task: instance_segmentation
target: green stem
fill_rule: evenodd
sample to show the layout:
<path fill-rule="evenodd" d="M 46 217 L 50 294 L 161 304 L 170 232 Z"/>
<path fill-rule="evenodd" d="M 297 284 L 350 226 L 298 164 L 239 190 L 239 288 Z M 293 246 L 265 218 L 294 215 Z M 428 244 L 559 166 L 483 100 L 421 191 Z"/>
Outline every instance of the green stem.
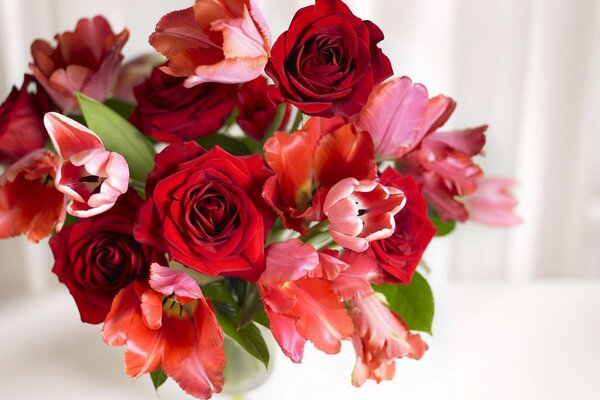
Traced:
<path fill-rule="evenodd" d="M 294 132 L 297 131 L 302 123 L 303 117 L 303 113 L 299 110 L 297 110 L 290 132 Z"/>

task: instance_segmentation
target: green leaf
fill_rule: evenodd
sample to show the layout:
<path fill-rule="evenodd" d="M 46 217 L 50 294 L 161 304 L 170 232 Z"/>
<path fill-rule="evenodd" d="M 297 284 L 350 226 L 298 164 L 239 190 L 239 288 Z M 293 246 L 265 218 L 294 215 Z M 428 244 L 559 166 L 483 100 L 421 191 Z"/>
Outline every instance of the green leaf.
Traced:
<path fill-rule="evenodd" d="M 165 383 L 168 377 L 164 371 L 160 368 L 155 371 L 150 373 L 151 378 L 155 389 L 156 390 L 164 383 Z"/>
<path fill-rule="evenodd" d="M 145 182 L 147 174 L 150 172 L 154 164 L 154 149 L 148 139 L 136 128 L 116 112 L 105 105 L 94 100 L 80 93 L 77 93 L 78 102 L 88 127 L 100 137 L 104 144 L 107 150 L 116 152 L 120 154 L 127 160 L 130 171 L 130 176 L 138 181 Z"/>
<path fill-rule="evenodd" d="M 225 334 L 235 341 L 250 354 L 256 358 L 264 364 L 266 369 L 268 367 L 269 357 L 269 352 L 265 341 L 260 331 L 256 325 L 252 323 L 241 329 L 237 330 L 237 322 L 235 316 L 224 313 L 215 308 L 215 313 L 220 324 Z"/>
<path fill-rule="evenodd" d="M 110 108 L 124 118 L 127 119 L 131 116 L 136 107 L 135 105 L 115 98 L 111 98 L 104 101 L 104 104 Z"/>
<path fill-rule="evenodd" d="M 242 303 L 240 312 L 239 312 L 237 328 L 241 329 L 245 327 L 253 321 L 261 312 L 264 313 L 264 306 L 259 294 L 257 286 L 249 282 L 246 282 L 246 286 L 245 295 Z"/>
<path fill-rule="evenodd" d="M 412 282 L 408 285 L 389 284 L 385 283 L 381 286 L 372 285 L 377 292 L 384 294 L 388 302 L 389 307 L 401 317 L 411 330 L 426 332 L 432 334 L 431 328 L 434 315 L 434 301 L 432 292 L 428 283 L 422 275 L 417 272 L 413 275 Z"/>
<path fill-rule="evenodd" d="M 222 281 L 207 284 L 202 287 L 202 291 L 205 297 L 211 299 L 216 309 L 231 315 L 235 315 L 239 312 L 240 308 L 238 304 Z"/>
<path fill-rule="evenodd" d="M 239 156 L 251 154 L 251 152 L 241 138 L 237 138 L 218 133 L 216 133 L 197 139 L 196 142 L 206 149 L 209 149 L 215 146 L 219 146 L 228 152 L 234 155 Z"/>
<path fill-rule="evenodd" d="M 453 231 L 456 226 L 456 220 L 447 221 L 443 220 L 437 212 L 432 208 L 428 206 L 428 216 L 430 220 L 437 230 L 436 236 L 443 236 L 447 235 Z"/>

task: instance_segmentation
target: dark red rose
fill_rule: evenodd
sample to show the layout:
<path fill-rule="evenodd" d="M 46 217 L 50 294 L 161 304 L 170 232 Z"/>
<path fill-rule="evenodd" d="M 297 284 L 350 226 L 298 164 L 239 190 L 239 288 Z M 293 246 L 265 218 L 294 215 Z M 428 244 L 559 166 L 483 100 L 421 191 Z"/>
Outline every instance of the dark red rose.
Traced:
<path fill-rule="evenodd" d="M 80 92 L 99 101 L 103 101 L 110 96 L 122 58 L 121 49 L 128 39 L 129 33 L 126 28 L 120 34 L 115 34 L 107 20 L 101 16 L 96 16 L 91 19 L 79 19 L 74 31 L 68 31 L 56 35 L 56 48 L 44 40 L 35 40 L 31 46 L 32 62 L 29 66 L 37 81 L 43 86 L 57 106 L 65 113 L 79 113 L 79 108 L 74 92 Z"/>
<path fill-rule="evenodd" d="M 436 231 L 434 227 L 427 217 L 427 204 L 421 194 L 421 189 L 411 176 L 403 176 L 394 169 L 389 166 L 380 177 L 380 184 L 401 189 L 407 198 L 404 208 L 395 216 L 396 229 L 393 235 L 384 240 L 372 242 L 370 250 L 378 261 L 383 270 L 383 278 L 385 282 L 409 284 L 423 254 Z"/>
<path fill-rule="evenodd" d="M 170 144 L 155 159 L 155 167 L 148 176 L 146 188 L 146 201 L 139 212 L 134 232 L 136 239 L 165 251 L 175 261 L 204 274 L 240 277 L 249 280 L 256 280 L 264 268 L 264 239 L 274 219 L 273 213 L 261 197 L 261 189 L 264 182 L 272 173 L 258 155 L 242 157 L 235 157 L 217 146 L 207 151 L 194 142 Z"/>
<path fill-rule="evenodd" d="M 370 21 L 364 21 L 353 15 L 349 8 L 340 0 L 316 0 L 315 5 L 302 8 L 295 15 L 288 30 L 281 35 L 272 47 L 271 56 L 265 71 L 274 80 L 276 85 L 271 92 L 272 97 L 290 102 L 308 115 L 329 117 L 334 115 L 351 116 L 359 112 L 366 103 L 374 86 L 393 74 L 390 61 L 376 45 L 385 37 L 380 29 Z"/>
<path fill-rule="evenodd" d="M 53 271 L 61 282 L 67 286 L 77 305 L 83 322 L 92 323 L 99 323 L 103 321 L 110 310 L 113 299 L 119 290 L 136 280 L 142 281 L 148 278 L 149 267 L 152 262 L 165 263 L 164 253 L 136 241 L 133 236 L 133 230 L 136 213 L 143 201 L 132 190 L 120 197 L 114 207 L 99 215 L 79 220 L 74 224 L 64 228 L 50 240 L 50 246 L 53 252 L 55 261 Z"/>
<path fill-rule="evenodd" d="M 159 141 L 168 142 L 180 142 L 196 139 L 218 131 L 234 108 L 233 96 L 238 86 L 215 83 L 209 83 L 201 84 L 189 89 L 183 86 L 184 78 L 174 77 L 163 72 L 155 67 L 149 79 L 134 88 L 134 93 L 138 103 L 129 120 L 143 132 Z"/>
<path fill-rule="evenodd" d="M 236 122 L 244 132 L 247 135 L 258 141 L 262 139 L 267 131 L 271 126 L 277 114 L 277 104 L 270 99 L 267 93 L 268 84 L 267 79 L 263 76 L 259 76 L 258 78 L 243 84 L 237 94 L 236 104 L 239 112 Z M 288 122 L 291 109 L 290 105 L 286 103 L 285 115 L 276 130 L 281 130 Z"/>
<path fill-rule="evenodd" d="M 50 110 L 47 98 L 43 89 L 39 88 L 35 96 L 27 91 L 33 82 L 33 78 L 29 75 L 25 75 L 23 83 L 19 90 L 15 86 L 0 107 L 0 164 L 11 164 L 32 151 L 43 147 L 49 138 L 43 124 L 43 114 Z"/>

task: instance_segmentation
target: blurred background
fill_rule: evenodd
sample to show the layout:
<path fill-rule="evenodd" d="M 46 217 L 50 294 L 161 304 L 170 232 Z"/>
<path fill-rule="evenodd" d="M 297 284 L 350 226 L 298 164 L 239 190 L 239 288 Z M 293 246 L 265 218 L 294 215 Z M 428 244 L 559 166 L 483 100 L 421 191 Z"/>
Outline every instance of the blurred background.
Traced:
<path fill-rule="evenodd" d="M 380 46 L 391 59 L 396 75 L 406 75 L 426 85 L 431 95 L 443 93 L 454 98 L 459 105 L 447 126 L 459 128 L 489 123 L 486 157 L 478 159 L 488 176 L 509 176 L 520 182 L 516 192 L 523 225 L 504 231 L 471 224 L 462 225 L 449 237 L 436 239 L 425 257 L 432 270 L 430 278 L 436 295 L 437 314 L 430 351 L 421 362 L 400 361 L 396 380 L 358 390 L 349 385 L 354 356 L 347 346 L 340 356 L 326 357 L 309 350 L 304 365 L 294 365 L 278 354 L 271 379 L 247 397 L 252 399 L 355 398 L 467 399 L 600 398 L 600 156 L 600 0 L 356 0 L 347 2 L 357 16 L 374 21 L 387 36 Z M 122 371 L 121 350 L 104 347 L 96 327 L 81 324 L 73 301 L 51 272 L 52 256 L 45 241 L 36 247 L 19 238 L 0 242 L 0 360 L 0 392 L 11 398 L 155 398 L 148 378 L 132 384 Z M 99 1 L 61 0 L 0 0 L 0 99 L 5 98 L 13 84 L 20 85 L 30 59 L 29 46 L 35 38 L 51 39 L 57 32 L 73 29 L 78 18 L 104 14 L 117 32 L 126 26 L 132 35 L 124 50 L 127 58 L 152 51 L 146 40 L 160 17 L 169 11 L 190 6 L 193 0 L 107 0 Z M 273 40 L 286 29 L 295 11 L 311 1 L 258 0 L 271 28 Z M 172 387 L 166 388 L 161 398 L 185 398 Z"/>

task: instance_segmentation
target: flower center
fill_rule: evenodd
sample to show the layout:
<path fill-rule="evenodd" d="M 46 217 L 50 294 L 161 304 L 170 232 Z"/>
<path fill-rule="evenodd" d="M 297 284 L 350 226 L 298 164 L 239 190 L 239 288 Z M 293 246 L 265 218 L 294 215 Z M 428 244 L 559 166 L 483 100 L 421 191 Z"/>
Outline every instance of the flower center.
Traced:
<path fill-rule="evenodd" d="M 179 300 L 178 300 L 174 294 L 169 296 L 165 296 L 162 301 L 163 305 L 163 313 L 167 316 L 176 318 L 185 319 L 193 317 L 196 308 L 198 303 L 197 300 L 193 300 L 184 304 Z"/>

